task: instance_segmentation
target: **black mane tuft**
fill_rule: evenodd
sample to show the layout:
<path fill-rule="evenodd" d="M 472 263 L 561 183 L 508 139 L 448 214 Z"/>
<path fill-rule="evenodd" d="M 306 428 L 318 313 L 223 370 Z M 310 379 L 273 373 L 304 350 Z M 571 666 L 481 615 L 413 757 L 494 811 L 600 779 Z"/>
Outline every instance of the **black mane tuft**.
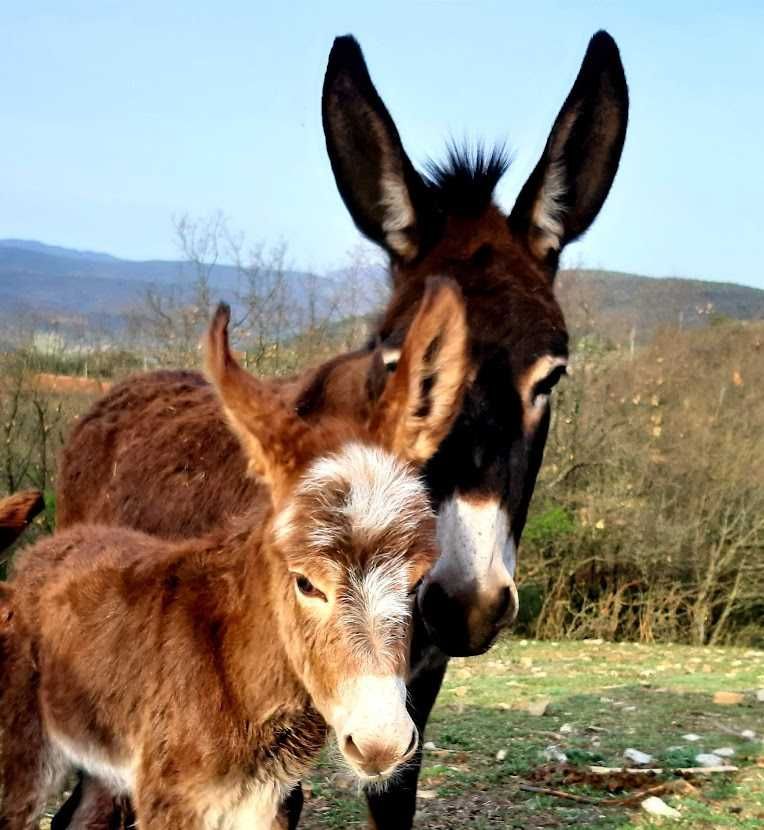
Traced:
<path fill-rule="evenodd" d="M 445 162 L 441 164 L 431 161 L 426 164 L 427 183 L 442 208 L 449 213 L 467 216 L 475 216 L 483 212 L 490 202 L 494 191 L 499 181 L 510 166 L 511 159 L 505 145 L 495 146 L 488 154 L 480 143 L 475 146 L 450 144 Z"/>

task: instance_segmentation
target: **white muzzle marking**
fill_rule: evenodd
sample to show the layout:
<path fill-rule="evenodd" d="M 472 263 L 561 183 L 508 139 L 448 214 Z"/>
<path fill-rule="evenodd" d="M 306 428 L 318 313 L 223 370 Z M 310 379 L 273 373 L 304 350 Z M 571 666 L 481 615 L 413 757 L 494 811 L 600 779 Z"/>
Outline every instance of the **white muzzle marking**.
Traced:
<path fill-rule="evenodd" d="M 514 576 L 516 565 L 516 547 L 510 531 L 510 521 L 506 510 L 496 498 L 477 503 L 455 496 L 441 506 L 437 519 L 437 533 L 440 550 L 440 556 L 427 578 L 427 582 L 437 582 L 452 596 L 475 594 L 479 595 L 494 594 L 508 586 L 516 598 Z"/>
<path fill-rule="evenodd" d="M 412 744 L 416 729 L 406 707 L 406 687 L 404 679 L 399 676 L 361 675 L 345 682 L 339 690 L 339 703 L 330 722 L 336 732 L 341 750 L 358 772 L 359 757 L 348 757 L 344 743 L 350 738 L 361 756 L 370 757 L 381 752 L 395 760 L 394 766 L 405 757 Z M 383 775 L 388 774 L 389 770 L 378 770 Z"/>

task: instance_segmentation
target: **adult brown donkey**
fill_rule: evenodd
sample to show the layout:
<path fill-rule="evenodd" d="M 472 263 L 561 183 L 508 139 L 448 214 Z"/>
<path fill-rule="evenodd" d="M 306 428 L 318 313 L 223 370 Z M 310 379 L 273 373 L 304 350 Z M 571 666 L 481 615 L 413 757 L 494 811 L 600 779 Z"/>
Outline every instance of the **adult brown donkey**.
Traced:
<path fill-rule="evenodd" d="M 133 796 L 138 826 L 144 829 L 270 830 L 281 802 L 318 753 L 331 726 L 347 764 L 363 783 L 381 784 L 416 752 L 419 735 L 405 703 L 415 589 L 437 555 L 435 517 L 418 468 L 431 457 L 459 410 L 469 367 L 464 309 L 458 288 L 447 280 L 433 281 L 407 334 L 399 366 L 377 402 L 368 423 L 322 410 L 308 424 L 287 405 L 270 383 L 247 374 L 233 359 L 227 340 L 228 308 L 221 305 L 207 337 L 207 367 L 227 420 L 251 465 L 269 486 L 270 498 L 256 501 L 237 521 L 195 540 L 167 540 L 126 528 L 81 524 L 43 540 L 18 557 L 10 591 L 16 621 L 1 668 L 0 830 L 30 830 L 70 766 L 80 766 L 113 790 Z"/>
<path fill-rule="evenodd" d="M 452 150 L 446 163 L 418 173 L 403 149 L 396 126 L 373 85 L 357 42 L 350 36 L 335 40 L 325 77 L 322 106 L 327 149 L 340 194 L 360 230 L 389 254 L 392 292 L 367 351 L 338 357 L 329 367 L 282 384 L 282 399 L 308 422 L 317 406 L 366 412 L 385 389 L 385 370 L 393 367 L 429 276 L 450 276 L 461 288 L 466 302 L 473 376 L 458 418 L 424 473 L 433 505 L 437 511 L 440 558 L 419 587 L 409 698 L 412 715 L 421 732 L 439 690 L 449 656 L 483 653 L 518 611 L 514 577 L 517 550 L 548 432 L 550 391 L 565 370 L 568 352 L 566 327 L 552 287 L 562 248 L 589 228 L 608 194 L 620 160 L 627 125 L 628 91 L 616 43 L 606 32 L 592 37 L 578 75 L 555 121 L 542 154 L 508 216 L 493 202 L 493 190 L 508 165 L 504 154 Z M 226 427 L 208 384 L 195 373 L 165 372 L 136 378 L 114 388 L 76 427 L 63 456 L 58 499 L 61 526 L 87 521 L 124 525 L 170 537 L 188 537 L 224 524 L 260 485 L 246 474 L 246 459 Z M 419 765 L 415 763 L 387 792 L 368 794 L 372 818 L 378 830 L 404 830 L 412 825 Z M 59 826 L 71 816 L 76 800 L 60 815 Z M 299 815 L 300 793 L 294 793 L 292 815 Z M 381 348 L 386 366 L 369 359 Z"/>

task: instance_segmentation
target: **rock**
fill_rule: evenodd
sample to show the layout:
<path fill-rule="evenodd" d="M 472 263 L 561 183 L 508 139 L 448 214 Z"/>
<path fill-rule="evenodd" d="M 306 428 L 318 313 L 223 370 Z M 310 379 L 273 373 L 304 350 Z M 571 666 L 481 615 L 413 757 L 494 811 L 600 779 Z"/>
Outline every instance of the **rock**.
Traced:
<path fill-rule="evenodd" d="M 714 694 L 713 698 L 713 702 L 718 705 L 737 705 L 743 702 L 745 698 L 744 694 L 735 692 L 719 691 Z M 760 699 L 764 700 L 764 690 L 762 690 L 762 698 Z"/>
<path fill-rule="evenodd" d="M 761 689 L 756 692 L 756 700 L 759 702 L 764 702 L 764 689 Z"/>
<path fill-rule="evenodd" d="M 741 733 L 741 737 L 747 740 L 753 741 L 756 740 L 756 733 L 752 730 L 743 730 Z"/>
<path fill-rule="evenodd" d="M 437 749 L 436 744 L 432 741 L 428 741 L 423 744 L 423 749 L 426 751 L 433 751 Z"/>
<path fill-rule="evenodd" d="M 701 736 L 693 733 L 689 733 L 682 736 L 682 739 L 688 742 L 697 742 L 701 740 Z"/>
<path fill-rule="evenodd" d="M 546 713 L 551 701 L 549 698 L 542 698 L 527 704 L 527 712 L 532 715 L 538 717 L 542 716 Z"/>
<path fill-rule="evenodd" d="M 717 755 L 708 753 L 702 753 L 695 756 L 695 762 L 702 767 L 715 767 L 723 765 L 723 759 Z"/>
<path fill-rule="evenodd" d="M 639 766 L 646 766 L 652 762 L 652 756 L 648 754 L 632 748 L 627 748 L 623 753 L 625 759 Z"/>
<path fill-rule="evenodd" d="M 562 764 L 567 762 L 567 755 L 558 748 L 555 744 L 546 748 L 542 754 L 547 761 L 551 761 Z"/>
<path fill-rule="evenodd" d="M 641 801 L 641 807 L 648 813 L 655 816 L 670 818 L 680 818 L 679 811 L 671 807 L 660 798 L 653 796 Z"/>
<path fill-rule="evenodd" d="M 574 728 L 572 724 L 568 723 L 565 723 L 560 726 L 559 731 L 562 734 L 570 734 L 574 732 Z"/>
<path fill-rule="evenodd" d="M 505 760 L 507 756 L 507 750 L 505 749 L 500 749 L 496 754 L 496 761 L 497 761 L 501 762 Z"/>
<path fill-rule="evenodd" d="M 422 789 L 418 789 L 417 794 L 417 798 L 425 800 L 431 800 L 437 798 L 437 792 L 433 790 Z"/>
<path fill-rule="evenodd" d="M 468 688 L 465 686 L 454 687 L 453 691 L 456 696 L 462 698 L 466 696 L 468 692 Z"/>
<path fill-rule="evenodd" d="M 724 758 L 729 758 L 734 756 L 735 752 L 734 748 L 728 747 L 721 748 L 712 750 L 712 754 Z"/>

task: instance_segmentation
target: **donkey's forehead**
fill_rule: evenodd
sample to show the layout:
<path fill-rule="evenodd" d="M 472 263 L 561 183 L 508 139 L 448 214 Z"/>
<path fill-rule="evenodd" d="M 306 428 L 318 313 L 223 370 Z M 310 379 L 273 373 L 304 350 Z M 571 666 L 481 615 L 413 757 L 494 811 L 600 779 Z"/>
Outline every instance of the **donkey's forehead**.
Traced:
<path fill-rule="evenodd" d="M 433 518 L 426 486 L 409 466 L 382 449 L 351 441 L 336 453 L 317 459 L 303 474 L 289 503 L 277 519 L 275 530 L 277 540 L 284 543 L 299 542 L 301 547 L 297 555 L 318 556 L 345 563 L 370 564 L 380 553 L 389 556 L 405 556 L 420 539 L 425 547 L 428 535 L 434 532 Z"/>

